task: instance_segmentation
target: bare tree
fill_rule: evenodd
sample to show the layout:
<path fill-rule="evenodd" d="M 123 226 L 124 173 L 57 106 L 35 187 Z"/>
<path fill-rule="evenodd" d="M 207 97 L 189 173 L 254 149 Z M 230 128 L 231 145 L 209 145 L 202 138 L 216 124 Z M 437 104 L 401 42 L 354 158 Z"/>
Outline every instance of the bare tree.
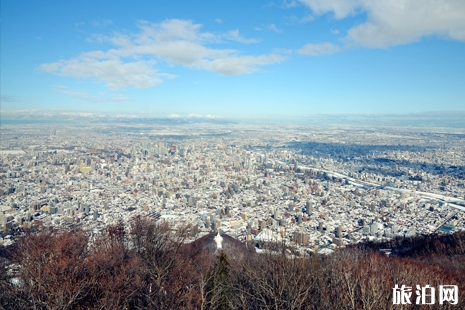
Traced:
<path fill-rule="evenodd" d="M 30 235 L 19 239 L 14 257 L 16 263 L 20 264 L 20 271 L 18 275 L 22 280 L 24 284 L 23 288 L 33 308 L 58 309 L 67 309 L 71 308 L 85 298 L 89 289 L 89 281 L 85 266 L 85 260 L 88 254 L 88 235 L 81 230 L 75 230 L 71 231 L 45 232 Z"/>

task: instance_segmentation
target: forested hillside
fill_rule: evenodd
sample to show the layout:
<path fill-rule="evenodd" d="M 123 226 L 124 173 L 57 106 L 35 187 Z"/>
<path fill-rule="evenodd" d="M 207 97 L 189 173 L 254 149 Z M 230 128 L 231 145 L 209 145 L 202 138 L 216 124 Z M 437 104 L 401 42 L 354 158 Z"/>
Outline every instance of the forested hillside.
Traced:
<path fill-rule="evenodd" d="M 40 231 L 26 234 L 11 247 L 1 249 L 0 304 L 2 309 L 400 309 L 402 305 L 393 305 L 392 297 L 394 285 L 421 286 L 458 285 L 459 305 L 435 305 L 439 309 L 464 309 L 465 279 L 464 234 L 410 240 L 409 250 L 402 251 L 402 257 L 395 255 L 387 256 L 374 249 L 385 245 L 367 245 L 342 249 L 329 256 L 315 255 L 308 257 L 295 257 L 282 248 L 272 254 L 257 254 L 250 245 L 245 245 L 228 236 L 223 234 L 223 247 L 217 250 L 213 233 L 188 244 L 184 242 L 191 232 L 189 227 L 173 232 L 165 225 L 146 218 L 134 218 L 127 228 L 121 223 L 109 226 L 103 236 L 96 238 L 81 230 Z M 403 305 L 402 309 L 432 309 L 430 306 L 415 305 L 415 292 L 410 305 Z M 394 245 L 407 247 L 408 242 L 399 240 Z"/>

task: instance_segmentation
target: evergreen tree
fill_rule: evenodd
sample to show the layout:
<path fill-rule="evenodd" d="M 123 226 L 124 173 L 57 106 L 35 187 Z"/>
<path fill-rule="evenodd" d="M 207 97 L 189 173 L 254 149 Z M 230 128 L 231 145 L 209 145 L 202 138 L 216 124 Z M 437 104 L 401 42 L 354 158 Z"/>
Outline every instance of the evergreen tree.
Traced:
<path fill-rule="evenodd" d="M 208 301 L 209 309 L 222 310 L 230 309 L 234 309 L 232 302 L 233 298 L 232 289 L 232 282 L 230 274 L 230 264 L 228 260 L 227 256 L 222 250 L 218 256 L 214 268 L 208 278 L 207 288 L 208 290 L 207 297 Z"/>

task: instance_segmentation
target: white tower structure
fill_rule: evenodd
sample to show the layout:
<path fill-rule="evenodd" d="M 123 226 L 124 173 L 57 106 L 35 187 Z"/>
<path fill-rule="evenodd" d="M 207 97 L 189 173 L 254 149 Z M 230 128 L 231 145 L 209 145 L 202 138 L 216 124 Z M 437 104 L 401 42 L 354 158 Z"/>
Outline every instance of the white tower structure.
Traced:
<path fill-rule="evenodd" d="M 220 234 L 218 230 L 218 233 L 216 237 L 214 239 L 217 245 L 217 249 L 221 249 L 222 247 L 222 241 L 223 239 Z"/>

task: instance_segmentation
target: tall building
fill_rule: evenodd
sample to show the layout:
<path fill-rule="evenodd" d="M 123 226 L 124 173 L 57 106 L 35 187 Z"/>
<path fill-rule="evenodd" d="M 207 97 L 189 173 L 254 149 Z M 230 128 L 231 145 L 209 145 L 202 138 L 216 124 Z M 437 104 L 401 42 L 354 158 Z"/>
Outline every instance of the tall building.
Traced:
<path fill-rule="evenodd" d="M 296 243 L 306 245 L 308 244 L 308 239 L 309 241 L 308 234 L 304 232 L 295 231 L 297 232 L 294 232 L 294 237 L 293 239 Z"/>

